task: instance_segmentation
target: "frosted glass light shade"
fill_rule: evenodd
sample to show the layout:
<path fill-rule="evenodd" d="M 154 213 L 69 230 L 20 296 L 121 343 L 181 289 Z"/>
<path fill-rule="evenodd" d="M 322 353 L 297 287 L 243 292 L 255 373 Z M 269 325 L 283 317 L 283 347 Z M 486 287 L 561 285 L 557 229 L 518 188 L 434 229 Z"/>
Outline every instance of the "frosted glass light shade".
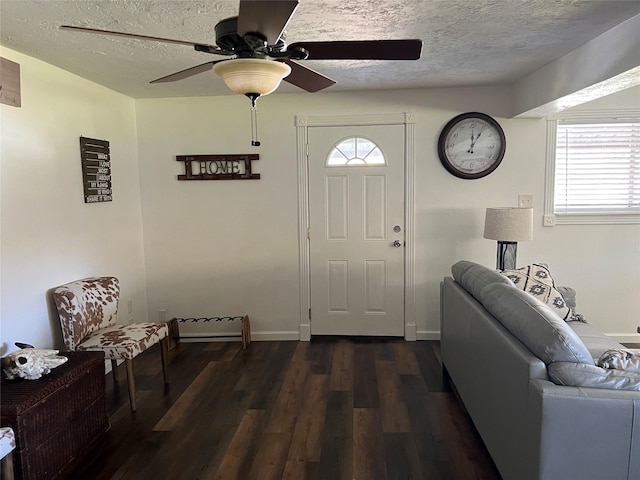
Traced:
<path fill-rule="evenodd" d="M 283 62 L 265 59 L 243 58 L 224 61 L 214 64 L 213 68 L 214 72 L 222 78 L 227 86 L 235 93 L 240 94 L 257 94 L 263 96 L 272 93 L 279 85 L 283 78 L 287 76 L 291 72 L 291 68 Z"/>
<path fill-rule="evenodd" d="M 486 208 L 484 238 L 502 241 L 515 242 L 528 240 L 532 240 L 533 220 L 533 208 L 507 208 Z"/>

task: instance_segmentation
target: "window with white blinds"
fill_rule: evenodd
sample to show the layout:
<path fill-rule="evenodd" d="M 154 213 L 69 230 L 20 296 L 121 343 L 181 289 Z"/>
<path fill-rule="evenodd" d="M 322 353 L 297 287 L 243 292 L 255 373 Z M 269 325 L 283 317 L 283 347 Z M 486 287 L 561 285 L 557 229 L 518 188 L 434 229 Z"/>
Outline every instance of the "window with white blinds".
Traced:
<path fill-rule="evenodd" d="M 640 214 L 640 120 L 626 121 L 607 121 L 601 119 L 588 122 L 572 120 L 558 121 L 556 134 L 553 214 L 558 216 L 569 215 L 621 215 Z"/>

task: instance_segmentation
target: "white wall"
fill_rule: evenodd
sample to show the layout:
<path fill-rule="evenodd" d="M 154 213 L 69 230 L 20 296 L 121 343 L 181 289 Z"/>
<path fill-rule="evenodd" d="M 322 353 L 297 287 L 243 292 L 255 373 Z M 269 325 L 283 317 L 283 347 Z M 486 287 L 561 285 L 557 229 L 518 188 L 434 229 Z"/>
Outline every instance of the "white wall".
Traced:
<path fill-rule="evenodd" d="M 128 322 L 129 318 L 147 319 L 147 306 L 145 284 L 134 100 L 40 61 L 3 48 L 0 55 L 21 64 L 22 108 L 0 105 L 1 125 L 1 234 L 0 241 L 1 281 L 0 354 L 15 350 L 14 342 L 19 341 L 45 348 L 62 347 L 58 319 L 47 310 L 46 290 L 65 282 L 93 275 L 115 275 L 120 278 L 124 304 L 118 321 Z M 80 136 L 110 140 L 113 189 L 113 202 L 84 205 L 79 143 Z M 130 298 L 134 312 L 129 316 L 126 306 Z"/>
<path fill-rule="evenodd" d="M 417 118 L 415 185 L 416 197 L 416 316 L 419 338 L 437 338 L 439 329 L 439 283 L 455 261 L 464 258 L 495 266 L 495 242 L 482 238 L 485 207 L 516 205 L 518 193 L 534 194 L 535 239 L 519 245 L 519 265 L 537 261 L 548 262 L 559 283 L 578 289 L 579 310 L 597 327 L 632 342 L 640 314 L 638 295 L 640 288 L 640 226 L 572 226 L 542 227 L 546 138 L 545 120 L 501 118 L 511 105 L 510 91 L 502 88 L 478 88 L 372 92 L 271 95 L 258 101 L 261 148 L 250 147 L 248 100 L 239 96 L 210 98 L 137 100 L 137 109 L 145 247 L 150 316 L 166 309 L 168 318 L 250 314 L 253 331 L 263 338 L 296 338 L 299 319 L 296 135 L 294 116 L 414 112 Z M 441 166 L 436 153 L 437 137 L 445 123 L 458 113 L 476 110 L 497 116 L 507 135 L 507 151 L 503 163 L 492 175 L 474 182 L 453 177 Z M 256 181 L 176 181 L 182 170 L 174 156 L 184 154 L 232 154 L 258 152 L 262 158 L 253 164 L 263 178 Z"/>
<path fill-rule="evenodd" d="M 90 275 L 115 274 L 122 280 L 123 298 L 119 321 L 156 319 L 160 310 L 167 310 L 167 317 L 251 314 L 253 330 L 263 338 L 296 338 L 299 324 L 297 172 L 295 116 L 412 112 L 416 113 L 416 315 L 420 338 L 437 337 L 439 328 L 439 283 L 454 261 L 464 258 L 494 266 L 495 242 L 481 238 L 485 206 L 515 205 L 518 193 L 533 193 L 536 218 L 534 240 L 519 245 L 519 264 L 546 260 L 560 283 L 577 288 L 579 309 L 593 325 L 626 340 L 637 341 L 635 330 L 640 318 L 640 225 L 542 227 L 546 125 L 542 119 L 506 119 L 512 99 L 508 89 L 493 88 L 273 95 L 259 100 L 261 148 L 250 147 L 248 100 L 237 95 L 213 98 L 133 100 L 12 50 L 2 49 L 1 55 L 22 65 L 22 108 L 0 105 L 1 134 L 0 191 L 0 355 L 13 348 L 14 341 L 24 341 L 43 347 L 60 346 L 59 329 L 47 307 L 46 290 L 64 282 Z M 501 167 L 484 179 L 469 182 L 453 177 L 442 168 L 436 154 L 437 137 L 444 124 L 456 114 L 474 109 L 496 116 L 507 134 L 507 152 Z M 253 165 L 263 179 L 251 181 L 178 182 L 175 177 L 182 171 L 175 154 L 260 153 L 261 159 Z M 78 144 L 80 135 L 110 140 L 115 201 L 96 205 L 84 205 Z M 133 315 L 127 314 L 126 301 L 133 300 Z M 608 108 L 605 99 L 597 107 Z"/>

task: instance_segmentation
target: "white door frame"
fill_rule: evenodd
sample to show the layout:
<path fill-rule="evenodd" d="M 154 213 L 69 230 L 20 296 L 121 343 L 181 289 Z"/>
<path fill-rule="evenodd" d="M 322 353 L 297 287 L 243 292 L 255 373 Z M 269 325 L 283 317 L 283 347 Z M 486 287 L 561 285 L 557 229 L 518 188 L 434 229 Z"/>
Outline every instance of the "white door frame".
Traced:
<path fill-rule="evenodd" d="M 403 125 L 405 133 L 404 169 L 405 203 L 405 257 L 404 270 L 405 274 L 404 305 L 404 338 L 408 341 L 415 341 L 417 336 L 415 317 L 414 287 L 415 283 L 414 266 L 415 243 L 414 238 L 414 220 L 415 214 L 414 199 L 415 125 L 415 113 L 406 112 L 402 113 L 359 115 L 311 116 L 298 115 L 294 118 L 297 133 L 298 194 L 299 216 L 299 274 L 300 296 L 300 341 L 310 341 L 311 333 L 309 316 L 310 310 L 310 245 L 308 236 L 309 222 L 308 127 L 339 126 Z"/>

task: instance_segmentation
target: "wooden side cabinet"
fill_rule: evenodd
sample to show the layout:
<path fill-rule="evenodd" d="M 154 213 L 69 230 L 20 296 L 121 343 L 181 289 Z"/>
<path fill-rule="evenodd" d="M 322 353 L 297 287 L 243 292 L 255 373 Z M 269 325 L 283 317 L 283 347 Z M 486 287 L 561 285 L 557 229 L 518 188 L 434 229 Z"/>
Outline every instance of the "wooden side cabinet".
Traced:
<path fill-rule="evenodd" d="M 10 427 L 14 430 L 16 438 L 16 448 L 13 453 L 15 478 L 27 480 L 53 480 L 62 478 L 84 454 L 90 450 L 98 439 L 109 427 L 105 395 L 105 381 L 104 354 L 100 352 L 59 352 L 69 360 L 39 380 L 18 379 L 9 381 L 2 375 L 0 395 L 0 425 Z"/>

